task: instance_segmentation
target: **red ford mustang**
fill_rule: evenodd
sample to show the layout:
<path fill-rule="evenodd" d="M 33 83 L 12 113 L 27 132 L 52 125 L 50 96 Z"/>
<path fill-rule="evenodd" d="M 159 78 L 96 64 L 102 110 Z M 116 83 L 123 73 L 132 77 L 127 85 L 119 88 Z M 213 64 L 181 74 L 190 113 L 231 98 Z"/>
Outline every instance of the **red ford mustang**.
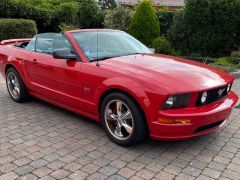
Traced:
<path fill-rule="evenodd" d="M 78 30 L 65 32 L 65 35 L 54 33 L 37 34 L 33 39 L 21 39 L 2 41 L 0 48 L 0 71 L 6 79 L 7 87 L 11 98 L 17 102 L 27 101 L 30 95 L 86 116 L 102 123 L 109 137 L 116 143 L 120 145 L 132 145 L 145 139 L 149 134 L 151 138 L 157 139 L 172 140 L 185 139 L 204 134 L 221 127 L 226 123 L 231 112 L 238 99 L 237 95 L 230 90 L 234 80 L 232 76 L 222 71 L 203 64 L 180 58 L 152 53 L 147 47 L 126 33 L 113 30 Z"/>

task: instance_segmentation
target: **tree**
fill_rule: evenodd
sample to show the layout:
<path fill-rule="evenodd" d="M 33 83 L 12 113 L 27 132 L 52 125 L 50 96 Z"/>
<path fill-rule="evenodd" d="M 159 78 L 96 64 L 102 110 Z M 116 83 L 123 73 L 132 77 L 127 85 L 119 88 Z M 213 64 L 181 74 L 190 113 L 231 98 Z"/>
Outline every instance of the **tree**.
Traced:
<path fill-rule="evenodd" d="M 137 7 L 134 16 L 133 16 L 129 31 L 131 35 L 132 35 L 142 42 L 143 43 L 150 46 L 154 38 L 158 37 L 160 33 L 160 29 L 158 17 L 157 18 L 156 12 L 151 3 L 149 0 L 143 0 Z"/>
<path fill-rule="evenodd" d="M 113 9 L 117 7 L 117 5 L 116 0 L 98 0 L 98 4 L 100 8 L 104 10 L 109 9 Z"/>
<path fill-rule="evenodd" d="M 157 15 L 159 19 L 161 32 L 160 31 L 161 36 L 167 36 L 168 34 L 168 32 L 170 28 L 173 23 L 173 18 L 175 14 L 177 11 L 168 10 L 167 8 L 164 8 L 160 9 L 157 13 Z"/>
<path fill-rule="evenodd" d="M 62 3 L 59 5 L 58 6 L 55 12 L 56 14 L 57 12 L 57 16 L 59 20 L 60 24 L 65 23 L 70 25 L 71 24 L 77 24 L 78 18 L 78 14 L 80 7 L 79 9 L 79 4 L 76 2 L 65 2 L 67 3 Z"/>
<path fill-rule="evenodd" d="M 187 29 L 186 28 L 185 16 L 184 11 L 179 11 L 177 12 L 176 12 L 173 18 L 173 23 L 170 28 L 168 32 L 168 38 L 175 49 L 181 53 L 181 54 L 185 55 L 190 53 L 188 42 L 189 42 L 189 33 Z"/>
<path fill-rule="evenodd" d="M 121 30 L 127 32 L 128 32 L 131 21 L 132 16 L 133 14 L 132 10 L 131 10 L 120 6 L 116 8 L 116 9 L 108 11 L 105 17 L 104 24 L 105 27 L 108 28 Z"/>
<path fill-rule="evenodd" d="M 97 4 L 98 3 L 94 0 L 77 0 L 80 6 L 79 11 L 79 19 L 78 17 L 79 22 L 79 26 L 82 28 L 95 28 L 101 26 L 101 25 L 103 22 L 103 15 L 99 10 Z"/>
<path fill-rule="evenodd" d="M 187 40 L 186 46 L 192 54 L 197 54 L 203 56 L 208 56 L 217 57 L 221 56 L 230 55 L 231 51 L 235 49 L 239 44 L 238 40 L 237 35 L 239 31 L 240 23 L 240 0 L 186 0 L 185 6 L 182 17 L 179 22 L 173 24 L 177 24 L 181 27 L 184 26 L 179 33 L 179 26 L 174 27 L 174 32 L 178 32 L 175 37 L 171 39 L 176 42 L 180 42 L 179 39 L 180 35 L 184 35 L 185 39 L 183 42 Z M 181 51 L 182 45 L 178 43 L 178 47 Z"/>

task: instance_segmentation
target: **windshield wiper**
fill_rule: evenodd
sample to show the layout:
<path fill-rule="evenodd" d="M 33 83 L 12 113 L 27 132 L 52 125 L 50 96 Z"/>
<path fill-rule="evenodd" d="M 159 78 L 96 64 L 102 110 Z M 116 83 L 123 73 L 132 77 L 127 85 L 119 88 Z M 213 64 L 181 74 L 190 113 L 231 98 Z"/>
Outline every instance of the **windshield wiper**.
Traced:
<path fill-rule="evenodd" d="M 112 58 L 117 57 L 115 56 L 109 56 L 105 57 L 102 57 L 97 59 L 91 60 L 90 61 L 90 62 L 101 61 Z"/>
<path fill-rule="evenodd" d="M 128 56 L 132 55 L 143 54 L 141 53 L 132 53 L 130 54 L 124 54 L 113 56 L 107 56 L 92 60 L 90 60 L 90 62 L 101 61 L 108 59 L 113 58 L 124 56 Z"/>

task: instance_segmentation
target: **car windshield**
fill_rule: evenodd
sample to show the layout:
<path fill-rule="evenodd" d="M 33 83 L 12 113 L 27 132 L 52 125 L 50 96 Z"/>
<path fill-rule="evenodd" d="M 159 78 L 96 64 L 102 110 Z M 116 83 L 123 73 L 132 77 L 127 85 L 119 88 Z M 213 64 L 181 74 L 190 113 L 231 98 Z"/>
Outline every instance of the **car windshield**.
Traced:
<path fill-rule="evenodd" d="M 107 58 L 123 56 L 135 54 L 148 54 L 153 53 L 147 47 L 137 40 L 128 34 L 124 32 L 118 31 L 100 31 L 96 32 L 74 32 L 72 33 L 74 38 L 78 44 L 84 52 L 87 57 L 89 61 L 93 61 L 107 59 Z"/>

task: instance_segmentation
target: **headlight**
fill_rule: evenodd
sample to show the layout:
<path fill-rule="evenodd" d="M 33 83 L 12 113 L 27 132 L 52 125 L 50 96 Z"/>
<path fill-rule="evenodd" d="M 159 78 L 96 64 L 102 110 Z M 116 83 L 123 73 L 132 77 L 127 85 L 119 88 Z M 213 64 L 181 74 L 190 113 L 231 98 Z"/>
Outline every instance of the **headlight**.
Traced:
<path fill-rule="evenodd" d="M 229 84 L 227 86 L 227 92 L 230 92 L 231 88 L 231 86 L 233 85 Z"/>
<path fill-rule="evenodd" d="M 176 96 L 171 96 L 166 100 L 165 104 L 165 108 L 171 108 L 174 104 L 174 103 L 176 100 Z"/>
<path fill-rule="evenodd" d="M 202 104 L 206 103 L 206 102 L 208 98 L 208 93 L 206 91 L 202 93 L 201 98 L 201 102 Z"/>
<path fill-rule="evenodd" d="M 177 108 L 186 107 L 189 103 L 191 96 L 191 94 L 175 94 L 177 95 L 172 95 L 168 97 L 164 103 L 163 107 L 164 109 Z"/>

